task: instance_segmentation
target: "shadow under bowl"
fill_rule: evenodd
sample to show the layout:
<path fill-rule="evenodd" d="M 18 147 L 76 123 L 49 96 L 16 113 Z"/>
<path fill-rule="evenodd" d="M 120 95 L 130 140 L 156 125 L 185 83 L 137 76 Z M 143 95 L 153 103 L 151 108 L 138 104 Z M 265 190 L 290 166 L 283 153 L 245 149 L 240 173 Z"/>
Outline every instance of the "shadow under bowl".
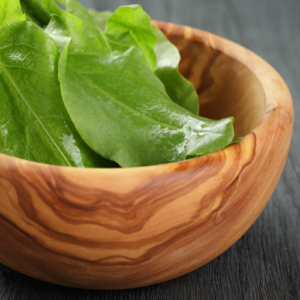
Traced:
<path fill-rule="evenodd" d="M 54 166 L 26 161 L 0 154 L 0 262 L 20 272 L 41 280 L 66 286 L 96 289 L 113 289 L 130 288 L 154 284 L 177 277 L 193 270 L 212 260 L 226 250 L 242 236 L 260 214 L 275 188 L 284 166 L 288 153 L 293 129 L 293 104 L 288 88 L 276 71 L 262 59 L 250 51 L 230 41 L 200 30 L 163 22 L 152 22 L 161 29 L 178 48 L 182 56 L 180 72 L 194 84 L 199 96 L 202 116 L 218 119 L 234 115 L 236 137 L 244 136 L 241 141 L 222 150 L 197 158 L 181 162 L 147 167 L 120 169 L 84 169 Z"/>

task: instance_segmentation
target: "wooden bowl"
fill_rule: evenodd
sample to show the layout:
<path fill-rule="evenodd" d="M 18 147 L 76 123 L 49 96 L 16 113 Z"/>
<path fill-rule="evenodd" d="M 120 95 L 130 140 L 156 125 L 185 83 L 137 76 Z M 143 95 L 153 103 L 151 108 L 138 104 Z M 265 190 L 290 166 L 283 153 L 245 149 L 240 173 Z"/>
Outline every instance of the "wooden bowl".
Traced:
<path fill-rule="evenodd" d="M 160 22 L 153 22 L 161 28 L 178 48 L 182 55 L 180 70 L 196 87 L 201 105 L 201 115 L 212 118 L 235 117 L 236 137 L 245 136 L 240 142 L 212 154 L 182 162 L 148 167 L 120 169 L 84 169 L 54 166 L 26 161 L 0 154 L 0 262 L 20 272 L 41 280 L 67 286 L 96 289 L 117 289 L 138 287 L 158 283 L 187 273 L 205 264 L 222 253 L 241 237 L 261 213 L 277 184 L 287 157 L 292 134 L 293 120 L 293 104 L 288 88 L 276 71 L 262 59 L 250 51 L 232 42 L 201 30 Z"/>

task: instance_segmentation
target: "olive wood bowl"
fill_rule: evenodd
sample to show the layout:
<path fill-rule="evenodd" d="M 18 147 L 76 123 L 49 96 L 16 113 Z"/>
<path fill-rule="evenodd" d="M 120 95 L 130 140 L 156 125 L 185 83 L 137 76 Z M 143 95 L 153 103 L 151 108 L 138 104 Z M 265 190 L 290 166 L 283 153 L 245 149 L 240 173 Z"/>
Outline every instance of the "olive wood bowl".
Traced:
<path fill-rule="evenodd" d="M 182 56 L 179 71 L 193 83 L 199 95 L 202 116 L 218 119 L 234 115 L 236 137 L 244 137 L 241 141 L 222 150 L 197 158 L 175 163 L 145 167 L 121 169 L 83 169 L 40 164 L 0 154 L 0 262 L 15 270 L 41 280 L 66 286 L 95 289 L 116 289 L 131 288 L 159 283 L 184 274 L 202 266 L 222 253 L 240 238 L 260 214 L 274 190 L 283 169 L 288 153 L 292 134 L 293 120 L 293 104 L 288 88 L 276 71 L 262 59 L 247 49 L 223 38 L 197 29 L 161 22 L 152 22 L 161 29 L 178 48 Z"/>

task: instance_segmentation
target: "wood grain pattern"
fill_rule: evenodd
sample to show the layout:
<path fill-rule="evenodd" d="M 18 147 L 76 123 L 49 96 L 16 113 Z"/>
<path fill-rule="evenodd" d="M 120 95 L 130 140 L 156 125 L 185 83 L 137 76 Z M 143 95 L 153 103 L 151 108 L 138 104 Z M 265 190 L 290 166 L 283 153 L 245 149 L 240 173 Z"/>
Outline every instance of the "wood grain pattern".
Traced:
<path fill-rule="evenodd" d="M 157 166 L 116 170 L 79 169 L 44 165 L 0 155 L 0 241 L 0 262 L 27 275 L 46 281 L 67 286 L 100 289 L 112 289 L 129 288 L 156 283 L 182 275 L 206 263 L 220 254 L 233 244 L 252 224 L 265 206 L 278 181 L 288 153 L 293 125 L 293 107 L 290 94 L 284 82 L 272 67 L 247 49 L 214 35 L 192 28 L 159 22 L 156 23 L 179 48 L 183 58 L 180 69 L 194 84 L 199 93 L 202 115 L 217 118 L 233 115 L 236 119 L 235 127 L 237 134 L 245 136 L 240 142 L 225 149 L 202 157 L 183 162 Z"/>

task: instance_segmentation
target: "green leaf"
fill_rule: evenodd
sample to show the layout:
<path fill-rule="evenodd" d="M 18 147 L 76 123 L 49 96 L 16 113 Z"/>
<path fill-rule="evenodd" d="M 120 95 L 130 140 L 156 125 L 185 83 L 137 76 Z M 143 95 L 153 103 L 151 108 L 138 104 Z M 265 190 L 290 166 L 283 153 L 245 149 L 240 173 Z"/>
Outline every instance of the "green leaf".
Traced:
<path fill-rule="evenodd" d="M 99 12 L 95 10 L 92 9 L 88 10 L 88 11 L 91 16 L 96 23 L 100 31 L 104 33 L 106 28 L 109 17 L 113 14 L 112 13 L 111 11 L 103 11 Z"/>
<path fill-rule="evenodd" d="M 26 19 L 25 15 L 22 14 L 20 5 L 19 1 L 13 0 L 1 0 L 0 3 L 0 28 L 2 25 L 6 25 L 12 22 L 20 20 L 24 20 Z"/>
<path fill-rule="evenodd" d="M 78 131 L 90 147 L 105 157 L 115 161 L 124 167 L 140 166 L 172 162 L 186 159 L 187 155 L 203 155 L 221 149 L 230 143 L 233 137 L 232 118 L 219 121 L 209 120 L 196 116 L 172 102 L 167 96 L 161 83 L 146 65 L 136 49 L 132 48 L 121 54 L 113 53 L 106 55 L 99 55 L 97 50 L 94 54 L 75 53 L 71 43 L 63 52 L 59 64 L 59 74 L 64 102 Z"/>
<path fill-rule="evenodd" d="M 67 12 L 61 11 L 59 15 L 66 24 L 71 41 L 62 52 L 59 62 L 59 77 L 63 99 L 66 107 L 78 131 L 88 145 L 95 151 L 105 157 L 118 162 L 122 167 L 141 166 L 171 162 L 183 160 L 190 155 L 201 155 L 221 149 L 230 143 L 233 137 L 233 118 L 216 121 L 205 119 L 194 115 L 170 100 L 161 81 L 154 74 L 144 60 L 139 49 L 131 46 L 126 52 L 105 50 L 98 38 L 86 35 L 83 31 L 81 20 L 75 18 Z M 46 0 L 50 8 L 54 1 Z M 58 8 L 52 7 L 55 12 Z"/>
<path fill-rule="evenodd" d="M 25 4 L 26 3 L 21 2 L 21 9 L 23 14 L 25 14 L 26 18 L 26 20 L 31 22 L 35 24 L 38 28 L 42 28 L 43 25 L 40 22 L 35 16 L 31 9 Z"/>
<path fill-rule="evenodd" d="M 238 137 L 240 138 L 237 138 L 231 141 L 230 145 L 237 143 L 241 140 L 242 140 L 242 137 Z"/>
<path fill-rule="evenodd" d="M 141 6 L 142 5 L 132 5 L 120 7 L 112 14 L 108 20 L 107 26 L 105 31 L 105 35 L 108 39 L 113 50 L 127 51 L 131 46 L 135 46 L 140 49 L 145 60 L 150 68 L 154 71 L 156 64 L 156 56 L 154 50 L 156 42 L 156 37 L 152 31 L 151 21 L 149 15 L 145 13 Z"/>
<path fill-rule="evenodd" d="M 62 0 L 56 1 L 66 8 L 66 11 L 63 11 L 59 8 L 54 0 L 42 0 L 43 7 L 51 13 L 54 20 L 47 27 L 45 31 L 49 35 L 53 34 L 55 41 L 59 35 L 66 37 L 73 37 L 78 35 L 84 29 L 86 34 L 91 37 L 95 37 L 98 41 L 96 42 L 101 44 L 102 51 L 110 51 L 110 48 L 105 37 L 101 33 L 97 28 L 96 24 L 87 11 L 78 1 L 74 0 Z M 78 14 L 78 17 L 74 15 L 67 12 L 70 9 L 74 14 Z M 67 20 L 63 17 L 68 16 Z"/>
<path fill-rule="evenodd" d="M 174 102 L 190 111 L 195 114 L 199 116 L 199 107 L 198 96 L 192 83 L 185 79 L 179 72 L 178 67 L 180 60 L 180 55 L 177 49 L 166 37 L 159 29 L 152 25 L 152 29 L 157 38 L 157 43 L 155 47 L 155 52 L 157 59 L 157 63 L 155 73 L 164 85 L 169 96 Z"/>
<path fill-rule="evenodd" d="M 114 50 L 118 50 L 125 51 L 134 45 L 140 48 L 143 52 L 144 58 L 148 57 L 148 61 L 152 59 L 152 64 L 156 62 L 155 73 L 163 83 L 169 96 L 174 102 L 199 116 L 199 109 L 198 96 L 192 83 L 185 79 L 179 72 L 178 67 L 180 59 L 180 55 L 177 49 L 165 36 L 161 31 L 151 24 L 149 16 L 144 12 L 140 6 L 128 7 L 119 7 L 113 15 L 111 12 L 103 12 L 89 11 L 94 20 L 102 31 L 106 28 L 105 34 L 109 39 L 111 46 Z M 87 19 L 79 18 L 85 23 Z M 153 35 L 157 38 L 156 44 Z M 145 39 L 149 35 L 149 40 Z M 154 54 L 157 59 L 153 59 Z M 150 64 L 148 63 L 150 67 L 154 65 Z M 105 22 L 108 22 L 107 27 Z"/>
<path fill-rule="evenodd" d="M 107 39 L 104 35 L 98 28 L 97 24 L 96 23 L 90 15 L 86 8 L 80 4 L 77 0 L 73 0 L 69 1 L 70 0 L 66 1 L 59 1 L 60 4 L 66 8 L 66 11 L 75 16 L 83 21 L 83 29 L 85 33 L 89 36 L 93 37 L 93 36 L 98 38 L 103 48 L 105 48 L 110 49 L 110 45 L 108 43 Z M 53 5 L 51 8 L 49 6 L 50 12 L 52 8 L 53 10 Z M 46 8 L 48 4 L 46 4 Z"/>
<path fill-rule="evenodd" d="M 0 91 L 1 95 L 0 108 L 0 128 L 1 152 L 13 156 L 39 162 L 59 165 L 85 167 L 94 167 L 109 166 L 113 164 L 92 151 L 81 138 L 77 132 L 63 104 L 57 74 L 58 60 L 59 56 L 56 44 L 49 36 L 35 27 L 30 23 L 23 20 L 13 22 L 1 27 L 0 34 Z M 10 0 L 11 4 L 19 1 Z"/>
<path fill-rule="evenodd" d="M 40 25 L 42 27 L 44 27 L 49 23 L 50 19 L 50 13 L 46 10 L 44 9 L 42 5 L 41 0 L 20 0 L 21 4 L 23 8 L 26 7 L 26 11 L 25 12 L 28 17 L 36 23 Z"/>
<path fill-rule="evenodd" d="M 145 13 L 140 5 L 124 6 L 118 8 L 113 14 L 110 12 L 101 13 L 95 11 L 89 12 L 75 0 L 70 0 L 65 3 L 66 10 L 83 21 L 83 31 L 90 37 L 94 36 L 98 37 L 104 48 L 108 48 L 112 50 L 126 51 L 132 46 L 138 47 L 142 52 L 145 60 L 158 77 L 163 83 L 169 96 L 174 102 L 199 116 L 199 109 L 198 96 L 193 85 L 180 74 L 178 70 L 178 66 L 180 59 L 180 55 L 177 49 L 165 36 L 161 31 L 151 24 L 150 17 Z M 102 30 L 97 26 L 100 21 Z M 106 28 L 104 36 L 103 31 L 104 26 Z"/>
<path fill-rule="evenodd" d="M 59 51 L 60 54 L 69 42 L 71 38 L 68 35 L 68 31 L 66 25 L 60 17 L 55 15 L 52 15 L 51 19 L 48 25 L 45 29 L 44 32 L 47 34 L 55 41 Z"/>
<path fill-rule="evenodd" d="M 76 0 L 70 0 L 66 1 L 59 1 L 66 9 L 66 11 L 80 19 L 83 23 L 83 30 L 85 34 L 91 37 L 97 37 L 104 48 L 111 50 L 127 51 L 130 47 L 135 46 L 140 49 L 145 60 L 148 64 L 150 68 L 154 71 L 156 64 L 156 56 L 154 50 L 156 42 L 156 37 L 152 31 L 150 16 L 145 13 L 140 5 L 132 5 L 119 7 L 108 19 L 106 29 L 104 34 L 98 27 L 96 22 L 85 8 Z M 50 8 L 46 1 L 44 1 L 45 7 L 49 8 L 49 11 L 56 12 L 56 14 L 58 9 Z"/>

